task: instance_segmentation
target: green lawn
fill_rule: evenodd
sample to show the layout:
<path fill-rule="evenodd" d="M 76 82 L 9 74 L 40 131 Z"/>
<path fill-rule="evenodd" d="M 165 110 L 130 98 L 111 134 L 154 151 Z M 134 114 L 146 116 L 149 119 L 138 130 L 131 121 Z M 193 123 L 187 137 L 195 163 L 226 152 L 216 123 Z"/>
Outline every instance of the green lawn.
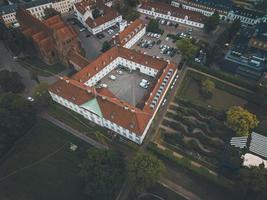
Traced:
<path fill-rule="evenodd" d="M 78 164 L 84 155 L 87 149 L 92 147 L 61 129 L 46 121 L 40 119 L 32 131 L 27 135 L 16 145 L 14 149 L 9 155 L 7 159 L 0 163 L 0 199 L 17 200 L 62 200 L 85 200 L 82 189 L 82 181 L 78 175 Z M 74 152 L 69 149 L 70 143 L 78 144 L 78 149 Z"/>
<path fill-rule="evenodd" d="M 200 91 L 200 87 L 198 81 L 206 78 L 206 77 L 202 75 L 195 72 L 188 72 L 185 78 L 182 86 L 179 92 L 178 93 L 179 97 L 189 99 L 195 102 L 203 105 L 208 106 L 208 105 L 220 110 L 227 110 L 229 107 L 237 105 L 244 106 L 247 102 L 243 97 L 247 96 L 248 95 L 244 92 L 225 84 L 219 81 L 210 79 L 215 82 L 216 88 L 214 89 L 212 97 L 210 99 L 206 99 L 201 96 Z"/>
<path fill-rule="evenodd" d="M 50 66 L 46 64 L 41 60 L 37 57 L 32 57 L 34 58 L 24 58 L 17 61 L 24 67 L 31 71 L 36 73 L 37 74 L 41 76 L 51 76 L 59 73 L 63 71 L 66 67 L 59 63 L 55 64 Z"/>

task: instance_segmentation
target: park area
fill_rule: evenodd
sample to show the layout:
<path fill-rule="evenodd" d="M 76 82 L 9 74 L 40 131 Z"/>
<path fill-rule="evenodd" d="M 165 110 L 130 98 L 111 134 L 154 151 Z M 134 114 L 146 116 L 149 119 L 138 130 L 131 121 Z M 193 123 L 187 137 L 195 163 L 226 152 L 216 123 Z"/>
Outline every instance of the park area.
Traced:
<path fill-rule="evenodd" d="M 185 76 L 181 86 L 177 92 L 174 100 L 170 104 L 164 117 L 159 129 L 160 141 L 163 145 L 178 153 L 185 154 L 211 168 L 216 168 L 219 166 L 224 153 L 225 146 L 230 139 L 236 134 L 224 124 L 226 117 L 225 112 L 232 106 L 243 106 L 247 104 L 247 101 L 243 98 L 247 95 L 246 92 L 218 80 L 208 78 L 215 83 L 215 87 L 210 98 L 203 97 L 201 93 L 201 81 L 207 78 L 206 76 L 195 71 L 188 70 Z"/>
<path fill-rule="evenodd" d="M 71 200 L 83 200 L 87 199 L 83 192 L 83 183 L 81 179 L 78 175 L 78 165 L 88 149 L 92 147 L 47 121 L 39 119 L 33 129 L 19 141 L 17 143 L 12 151 L 0 162 L 0 199 L 18 200 L 56 200 L 60 199 Z M 71 151 L 70 147 L 73 143 L 79 147 L 75 151 Z"/>

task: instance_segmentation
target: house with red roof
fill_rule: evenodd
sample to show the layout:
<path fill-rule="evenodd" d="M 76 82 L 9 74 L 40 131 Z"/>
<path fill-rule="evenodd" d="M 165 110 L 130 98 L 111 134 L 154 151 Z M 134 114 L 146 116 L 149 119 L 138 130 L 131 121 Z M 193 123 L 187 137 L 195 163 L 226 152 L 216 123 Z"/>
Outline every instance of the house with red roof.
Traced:
<path fill-rule="evenodd" d="M 54 101 L 71 110 L 78 113 L 90 121 L 100 126 L 104 127 L 115 134 L 128 139 L 138 144 L 142 144 L 152 122 L 177 72 L 176 66 L 172 63 L 139 53 L 133 50 L 125 48 L 121 46 L 116 46 L 101 55 L 74 75 L 70 77 L 61 77 L 57 82 L 50 86 L 49 93 Z M 127 88 L 124 92 L 123 89 L 130 85 L 131 76 L 138 76 L 147 77 L 151 82 L 149 87 L 145 89 L 140 87 L 137 82 L 136 89 L 145 91 L 141 99 L 134 103 L 124 98 L 124 93 L 129 93 Z M 121 82 L 117 84 L 115 80 L 109 80 L 110 74 L 118 72 L 123 67 L 125 75 L 118 75 L 117 79 L 121 78 Z M 104 79 L 113 83 L 113 87 L 110 85 L 103 86 Z M 132 97 L 135 98 L 134 94 Z"/>
<path fill-rule="evenodd" d="M 164 3 L 160 3 L 144 2 L 146 3 L 142 3 L 138 8 L 138 11 L 143 14 L 151 16 L 155 18 L 158 18 L 171 21 L 174 22 L 188 25 L 199 28 L 204 28 L 204 23 L 207 17 L 204 14 L 197 12 L 185 9 L 181 7 L 175 7 L 169 4 Z"/>
<path fill-rule="evenodd" d="M 111 5 L 110 1 L 100 0 L 83 0 L 74 4 L 74 9 L 76 18 L 94 35 L 103 31 L 110 28 L 111 27 L 122 21 L 122 17 L 115 9 L 111 8 L 112 3 Z M 95 11 L 97 11 L 97 16 L 94 15 Z"/>

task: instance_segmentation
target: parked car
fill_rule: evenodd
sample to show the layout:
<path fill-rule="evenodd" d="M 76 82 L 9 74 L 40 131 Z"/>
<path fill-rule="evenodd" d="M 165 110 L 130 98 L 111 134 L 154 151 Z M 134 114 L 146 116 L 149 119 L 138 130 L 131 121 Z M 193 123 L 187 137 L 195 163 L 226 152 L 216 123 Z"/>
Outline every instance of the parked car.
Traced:
<path fill-rule="evenodd" d="M 82 28 L 78 31 L 82 32 L 86 30 L 86 28 Z"/>
<path fill-rule="evenodd" d="M 120 70 L 116 70 L 116 72 L 120 75 L 124 73 Z"/>
<path fill-rule="evenodd" d="M 116 80 L 117 77 L 115 75 L 111 75 L 108 77 L 112 80 Z"/>
<path fill-rule="evenodd" d="M 106 88 L 108 87 L 108 85 L 103 83 L 104 84 L 100 84 L 101 87 Z"/>

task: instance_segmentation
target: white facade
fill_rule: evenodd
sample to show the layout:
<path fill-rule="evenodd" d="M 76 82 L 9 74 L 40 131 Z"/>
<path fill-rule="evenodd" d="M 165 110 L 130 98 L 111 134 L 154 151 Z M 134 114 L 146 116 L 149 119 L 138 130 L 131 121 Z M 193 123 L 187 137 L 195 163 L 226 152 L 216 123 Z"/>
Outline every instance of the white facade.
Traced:
<path fill-rule="evenodd" d="M 245 16 L 236 14 L 234 11 L 230 11 L 228 14 L 228 18 L 230 21 L 239 20 L 240 20 L 241 23 L 248 25 L 254 25 L 260 22 L 261 20 L 261 18 L 252 18 Z"/>
<path fill-rule="evenodd" d="M 34 16 L 39 19 L 42 20 L 44 16 L 44 10 L 47 8 L 53 8 L 62 14 L 67 13 L 71 10 L 73 9 L 73 2 L 70 0 L 61 0 L 63 1 L 56 2 L 52 2 L 37 6 L 25 9 L 28 10 Z M 15 10 L 14 12 L 5 14 L 2 15 L 3 21 L 4 19 L 5 24 L 9 25 L 10 24 L 17 23 L 16 14 Z"/>
<path fill-rule="evenodd" d="M 144 26 L 142 30 L 141 30 L 132 38 L 122 47 L 124 47 L 129 49 L 130 48 L 140 39 L 145 35 L 146 31 L 146 26 Z"/>
<path fill-rule="evenodd" d="M 214 14 L 215 8 L 214 10 L 210 10 L 202 9 L 196 6 L 197 7 L 194 7 L 190 5 L 188 5 L 182 4 L 182 8 L 184 8 L 184 9 L 193 11 L 201 13 L 206 16 L 208 17 Z M 171 5 L 175 7 L 180 7 L 180 3 L 175 1 L 173 1 L 172 0 Z M 221 20 L 226 20 L 227 18 L 227 14 L 223 15 L 224 14 L 219 14 Z"/>
<path fill-rule="evenodd" d="M 189 20 L 187 15 L 184 19 L 172 16 L 170 12 L 166 15 L 167 14 L 158 13 L 153 10 L 155 9 L 150 10 L 146 10 L 141 8 L 138 8 L 138 10 L 140 13 L 152 16 L 155 18 L 161 18 L 167 20 L 174 21 L 174 22 L 188 25 L 199 28 L 204 28 L 204 23 L 197 22 Z"/>

